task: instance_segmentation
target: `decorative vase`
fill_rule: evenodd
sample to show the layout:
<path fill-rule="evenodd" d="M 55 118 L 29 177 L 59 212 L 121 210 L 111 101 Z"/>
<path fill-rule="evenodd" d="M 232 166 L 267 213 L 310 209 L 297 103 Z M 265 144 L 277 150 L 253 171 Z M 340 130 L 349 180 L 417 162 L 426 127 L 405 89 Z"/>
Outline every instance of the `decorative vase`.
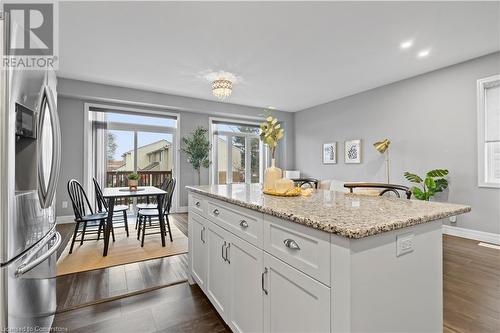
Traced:
<path fill-rule="evenodd" d="M 134 179 L 135 180 L 129 179 L 128 182 L 129 190 L 132 191 L 136 191 L 137 189 L 138 184 L 138 180 Z"/>
<path fill-rule="evenodd" d="M 275 160 L 273 157 L 271 167 L 266 168 L 264 175 L 264 182 L 263 186 L 264 190 L 268 190 L 273 191 L 276 189 L 275 185 L 277 180 L 281 179 L 282 177 L 282 170 L 279 168 L 275 167 Z"/>
<path fill-rule="evenodd" d="M 275 183 L 275 190 L 277 193 L 281 193 L 283 194 L 294 188 L 294 184 L 292 180 L 291 179 L 281 178 L 282 179 L 278 179 Z"/>

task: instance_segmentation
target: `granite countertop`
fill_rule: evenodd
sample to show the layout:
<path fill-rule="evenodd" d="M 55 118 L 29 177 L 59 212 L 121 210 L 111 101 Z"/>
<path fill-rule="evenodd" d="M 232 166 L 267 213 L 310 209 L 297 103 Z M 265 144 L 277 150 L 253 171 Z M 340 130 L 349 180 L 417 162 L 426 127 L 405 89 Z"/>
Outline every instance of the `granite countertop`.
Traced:
<path fill-rule="evenodd" d="M 310 196 L 288 197 L 279 197 L 262 194 L 261 184 L 233 184 L 231 185 L 187 186 L 188 190 L 257 211 L 327 232 L 351 238 L 361 238 L 385 232 L 445 218 L 455 215 L 466 213 L 471 210 L 471 206 L 454 204 L 402 199 L 391 197 L 385 197 L 371 196 L 323 190 L 314 190 Z"/>

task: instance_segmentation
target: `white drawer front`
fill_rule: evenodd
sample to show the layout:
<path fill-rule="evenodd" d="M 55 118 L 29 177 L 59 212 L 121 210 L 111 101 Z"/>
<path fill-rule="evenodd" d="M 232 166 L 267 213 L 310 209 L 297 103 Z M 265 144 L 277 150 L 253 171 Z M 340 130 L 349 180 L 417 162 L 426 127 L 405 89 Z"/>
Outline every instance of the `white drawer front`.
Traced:
<path fill-rule="evenodd" d="M 230 204 L 209 198 L 206 202 L 208 219 L 229 231 L 237 236 L 262 249 L 263 245 L 263 214 Z"/>
<path fill-rule="evenodd" d="M 205 211 L 206 203 L 205 199 L 201 196 L 193 193 L 190 193 L 188 198 L 188 202 L 189 210 L 193 210 L 192 211 L 197 213 L 202 216 L 205 216 Z"/>
<path fill-rule="evenodd" d="M 264 232 L 264 250 L 287 263 L 330 287 L 330 234 L 291 222 L 281 220 L 272 216 L 265 215 Z"/>

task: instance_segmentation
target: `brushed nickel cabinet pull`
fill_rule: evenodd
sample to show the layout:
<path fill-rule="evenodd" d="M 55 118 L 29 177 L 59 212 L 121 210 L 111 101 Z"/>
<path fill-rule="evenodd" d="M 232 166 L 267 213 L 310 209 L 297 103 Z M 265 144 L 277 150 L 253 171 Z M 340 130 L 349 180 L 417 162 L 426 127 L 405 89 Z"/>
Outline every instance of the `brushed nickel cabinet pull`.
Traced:
<path fill-rule="evenodd" d="M 227 260 L 224 255 L 225 253 L 226 240 L 225 242 L 224 240 L 224 244 L 222 246 L 221 253 L 221 257 L 225 260 L 223 261 L 227 261 Z"/>
<path fill-rule="evenodd" d="M 284 245 L 289 248 L 293 250 L 300 250 L 300 248 L 298 244 L 292 239 L 285 239 L 284 241 Z"/>
<path fill-rule="evenodd" d="M 225 252 L 226 262 L 227 260 L 228 264 L 231 264 L 230 258 L 230 254 L 229 250 L 231 245 L 231 243 L 227 243 L 226 249 Z"/>
<path fill-rule="evenodd" d="M 219 210 L 218 209 L 214 209 L 213 212 L 214 215 L 217 216 L 219 215 Z"/>
<path fill-rule="evenodd" d="M 266 296 L 267 294 L 268 296 L 268 291 L 265 287 L 264 285 L 265 283 L 265 275 L 266 275 L 268 271 L 267 266 L 266 268 L 265 266 L 264 271 L 261 276 L 262 291 L 263 290 Z"/>
<path fill-rule="evenodd" d="M 196 207 L 200 207 L 200 202 L 198 201 L 195 203 Z"/>
<path fill-rule="evenodd" d="M 240 226 L 244 228 L 248 228 L 248 226 L 249 226 L 247 221 L 243 220 L 241 220 L 239 224 Z"/>

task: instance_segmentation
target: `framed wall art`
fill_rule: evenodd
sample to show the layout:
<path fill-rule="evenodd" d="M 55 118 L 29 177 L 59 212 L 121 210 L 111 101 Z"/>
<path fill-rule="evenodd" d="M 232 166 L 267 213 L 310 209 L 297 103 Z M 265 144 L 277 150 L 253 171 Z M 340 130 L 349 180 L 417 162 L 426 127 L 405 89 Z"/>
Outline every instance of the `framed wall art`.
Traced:
<path fill-rule="evenodd" d="M 345 163 L 348 164 L 356 164 L 361 163 L 361 140 L 348 140 L 350 141 L 345 141 Z"/>
<path fill-rule="evenodd" d="M 324 143 L 323 146 L 323 164 L 336 164 L 337 162 L 337 144 L 336 142 L 333 142 L 329 143 Z"/>

